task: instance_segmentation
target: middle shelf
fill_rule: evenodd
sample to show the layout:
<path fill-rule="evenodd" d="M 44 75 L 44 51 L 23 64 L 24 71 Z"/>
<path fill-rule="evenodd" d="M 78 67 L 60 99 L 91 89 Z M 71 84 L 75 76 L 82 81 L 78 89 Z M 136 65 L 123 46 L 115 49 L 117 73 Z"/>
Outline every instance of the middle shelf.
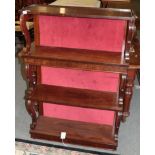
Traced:
<path fill-rule="evenodd" d="M 117 92 L 109 92 L 99 91 L 84 89 L 74 88 L 58 86 L 41 84 L 40 85 L 36 85 L 35 89 L 30 94 L 26 96 L 26 99 L 28 99 L 40 102 L 45 102 L 57 104 L 62 105 L 74 106 L 79 107 L 90 108 L 112 110 L 116 111 L 120 111 L 122 110 L 122 106 L 118 104 L 118 96 Z"/>

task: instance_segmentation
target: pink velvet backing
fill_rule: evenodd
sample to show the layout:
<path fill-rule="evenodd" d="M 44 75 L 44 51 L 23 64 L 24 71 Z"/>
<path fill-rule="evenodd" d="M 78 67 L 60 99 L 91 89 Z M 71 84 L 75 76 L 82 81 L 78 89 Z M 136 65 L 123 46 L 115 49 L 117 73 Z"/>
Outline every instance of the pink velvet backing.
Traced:
<path fill-rule="evenodd" d="M 101 19 L 87 18 L 64 17 L 53 16 L 39 16 L 40 42 L 41 45 L 46 46 L 64 47 L 73 48 L 87 49 L 98 50 L 104 50 L 108 51 L 121 52 L 122 50 L 124 37 L 125 35 L 125 31 L 126 21 L 124 20 Z"/>
<path fill-rule="evenodd" d="M 47 67 L 41 67 L 41 80 L 43 84 L 53 85 L 57 85 L 61 86 L 79 88 L 88 89 L 104 91 L 116 92 L 118 90 L 119 76 L 118 74 L 114 73 L 97 72 L 85 71 L 70 69 L 57 68 Z M 43 112 L 45 116 L 54 117 L 58 118 L 74 120 L 88 122 L 103 124 L 112 125 L 114 120 L 114 112 L 105 110 L 89 109 L 82 108 L 76 107 L 59 105 L 44 103 L 43 106 Z"/>
<path fill-rule="evenodd" d="M 72 120 L 86 122 L 96 123 L 100 124 L 113 125 L 114 121 L 114 112 L 112 111 L 103 110 L 89 109 L 77 107 L 68 106 L 58 105 L 54 104 L 44 103 L 43 107 L 44 111 L 43 110 L 44 116 L 45 116 L 57 118 Z"/>
<path fill-rule="evenodd" d="M 42 65 L 41 70 L 41 76 L 42 82 L 43 84 L 56 85 L 68 87 L 80 88 L 87 89 L 97 90 L 106 91 L 115 92 L 118 90 L 119 82 L 119 75 L 115 73 L 98 72 L 86 71 L 70 69 L 57 68 L 47 67 L 43 67 Z"/>

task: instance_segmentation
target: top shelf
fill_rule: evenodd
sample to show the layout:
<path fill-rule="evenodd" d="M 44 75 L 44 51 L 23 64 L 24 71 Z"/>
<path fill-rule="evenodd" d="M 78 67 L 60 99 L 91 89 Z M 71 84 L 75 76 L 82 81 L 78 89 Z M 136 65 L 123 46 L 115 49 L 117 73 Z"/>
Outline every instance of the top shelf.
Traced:
<path fill-rule="evenodd" d="M 135 19 L 135 17 L 132 10 L 130 9 L 126 9 L 102 8 L 86 7 L 82 7 L 64 6 L 59 6 L 41 5 L 32 5 L 27 7 L 26 7 L 21 10 L 22 13 L 24 11 L 23 15 L 26 11 L 26 14 L 39 15 L 48 15 L 65 16 L 70 16 L 88 18 L 104 18 L 115 19 L 130 20 Z M 63 12 L 61 11 L 63 8 Z"/>

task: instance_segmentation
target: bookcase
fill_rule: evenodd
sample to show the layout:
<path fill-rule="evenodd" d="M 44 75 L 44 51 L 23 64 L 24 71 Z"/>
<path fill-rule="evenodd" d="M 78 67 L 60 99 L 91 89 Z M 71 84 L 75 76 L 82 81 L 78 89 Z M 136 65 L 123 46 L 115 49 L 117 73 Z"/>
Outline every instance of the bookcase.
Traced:
<path fill-rule="evenodd" d="M 19 54 L 19 56 L 25 66 L 25 73 L 28 82 L 28 86 L 25 97 L 26 108 L 32 119 L 30 127 L 30 134 L 32 138 L 43 139 L 62 142 L 61 133 L 65 132 L 66 136 L 63 142 L 68 143 L 96 147 L 107 149 L 116 149 L 118 144 L 118 136 L 120 123 L 125 121 L 129 114 L 130 106 L 130 102 L 133 92 L 134 80 L 136 72 L 139 67 L 139 51 L 134 48 L 134 34 L 136 30 L 135 23 L 136 18 L 132 10 L 128 9 L 95 8 L 58 6 L 32 5 L 21 10 L 20 25 L 26 40 L 26 46 Z M 26 26 L 26 21 L 33 18 L 34 24 L 34 46 L 32 46 L 29 33 Z"/>

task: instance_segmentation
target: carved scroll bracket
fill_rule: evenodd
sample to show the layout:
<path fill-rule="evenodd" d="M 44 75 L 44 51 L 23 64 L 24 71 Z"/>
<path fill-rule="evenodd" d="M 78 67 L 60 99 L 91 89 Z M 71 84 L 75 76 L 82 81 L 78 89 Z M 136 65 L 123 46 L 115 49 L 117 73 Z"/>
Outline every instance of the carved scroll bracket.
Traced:
<path fill-rule="evenodd" d="M 26 42 L 26 48 L 23 49 L 24 52 L 28 54 L 30 53 L 31 44 L 31 40 L 29 31 L 27 27 L 26 22 L 31 19 L 32 19 L 32 15 L 31 14 L 27 14 L 26 10 L 25 12 L 24 10 L 20 16 L 20 24 L 21 30 L 25 38 Z"/>
<path fill-rule="evenodd" d="M 27 99 L 30 98 L 30 97 L 32 93 L 32 89 L 30 88 L 27 92 L 27 94 L 26 99 L 27 97 L 25 104 L 27 111 L 31 117 L 32 118 L 32 122 L 30 126 L 32 130 L 33 129 L 35 128 L 37 119 L 39 115 L 38 107 L 39 107 L 38 103 L 32 100 Z"/>
<path fill-rule="evenodd" d="M 34 101 L 30 100 L 26 100 L 26 103 L 25 103 L 27 111 L 30 115 L 32 119 L 32 122 L 30 126 L 32 130 L 33 129 L 34 129 L 36 125 L 36 123 L 38 116 L 38 110 L 37 112 L 35 107 L 38 106 L 36 102 L 35 104 Z"/>

